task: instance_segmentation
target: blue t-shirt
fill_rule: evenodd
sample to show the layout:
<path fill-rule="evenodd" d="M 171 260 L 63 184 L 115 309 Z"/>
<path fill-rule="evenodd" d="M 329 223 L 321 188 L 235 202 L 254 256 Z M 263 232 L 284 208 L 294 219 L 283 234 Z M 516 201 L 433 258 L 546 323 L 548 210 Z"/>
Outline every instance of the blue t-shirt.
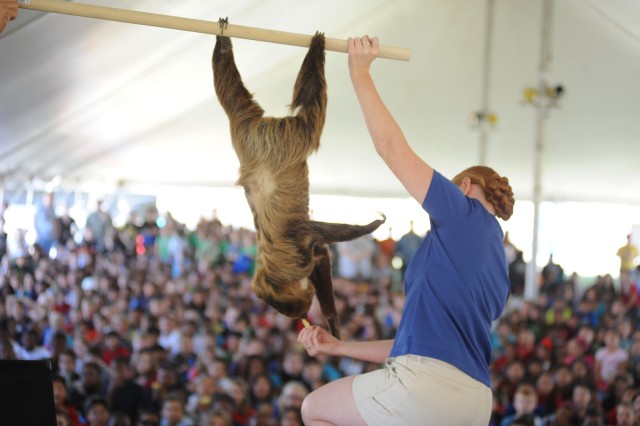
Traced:
<path fill-rule="evenodd" d="M 411 354 L 435 358 L 450 364 L 491 388 L 489 367 L 491 356 L 490 330 L 492 323 L 502 312 L 508 298 L 510 287 L 506 257 L 503 245 L 503 232 L 497 220 L 478 200 L 466 197 L 458 187 L 436 171 L 422 206 L 430 217 L 431 230 L 410 263 L 405 279 L 406 299 L 401 320 L 390 356 Z"/>

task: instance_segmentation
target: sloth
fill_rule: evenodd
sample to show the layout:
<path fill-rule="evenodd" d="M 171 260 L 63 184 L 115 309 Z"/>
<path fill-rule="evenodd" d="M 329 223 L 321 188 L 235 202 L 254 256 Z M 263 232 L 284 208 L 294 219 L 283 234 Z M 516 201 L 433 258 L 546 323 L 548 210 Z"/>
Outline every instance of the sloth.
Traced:
<path fill-rule="evenodd" d="M 311 220 L 309 214 L 309 199 L 308 156 L 318 150 L 325 120 L 327 103 L 326 83 L 324 74 L 325 40 L 323 33 L 317 33 L 313 36 L 295 83 L 290 115 L 280 118 L 264 116 L 264 111 L 244 85 L 235 63 L 231 39 L 222 35 L 217 36 L 212 58 L 213 78 L 216 95 L 229 120 L 232 145 L 239 160 L 239 177 L 236 183 L 243 187 L 253 218 L 256 234 L 257 249 L 255 273 L 252 279 L 252 288 L 257 296 L 280 313 L 291 318 L 302 319 L 307 315 L 315 294 L 330 331 L 336 337 L 340 336 L 332 279 L 329 244 L 354 239 L 371 233 L 386 221 L 384 216 L 365 225 L 340 224 Z"/>

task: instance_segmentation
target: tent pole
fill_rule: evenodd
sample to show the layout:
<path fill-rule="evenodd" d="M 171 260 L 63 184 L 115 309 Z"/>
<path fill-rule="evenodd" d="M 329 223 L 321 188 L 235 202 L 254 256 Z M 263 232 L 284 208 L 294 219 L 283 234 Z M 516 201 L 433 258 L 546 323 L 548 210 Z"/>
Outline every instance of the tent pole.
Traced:
<path fill-rule="evenodd" d="M 539 289 L 539 273 L 537 265 L 539 235 L 540 207 L 543 192 L 542 183 L 546 129 L 546 121 L 548 117 L 549 103 L 548 87 L 546 79 L 550 66 L 552 57 L 551 48 L 552 10 L 552 0 L 543 0 L 543 12 L 541 38 L 541 52 L 539 73 L 538 96 L 536 104 L 537 110 L 537 116 L 534 152 L 534 165 L 533 204 L 534 208 L 531 259 L 527 266 L 525 277 L 525 298 L 532 299 L 537 297 Z"/>
<path fill-rule="evenodd" d="M 31 177 L 26 184 L 27 188 L 26 196 L 25 205 L 29 206 L 33 206 L 34 204 L 34 179 L 35 178 Z"/>
<path fill-rule="evenodd" d="M 489 106 L 490 74 L 492 38 L 494 8 L 495 0 L 487 0 L 487 9 L 484 50 L 483 65 L 483 76 L 481 90 L 481 108 L 482 118 L 479 123 L 480 136 L 479 165 L 487 165 L 487 155 L 491 125 L 489 121 Z"/>
<path fill-rule="evenodd" d="M 544 149 L 545 125 L 546 108 L 538 105 L 537 116 L 536 138 L 534 149 L 534 163 L 533 210 L 533 222 L 532 237 L 531 258 L 527 265 L 525 276 L 525 296 L 528 300 L 537 298 L 539 287 L 539 274 L 537 264 L 539 236 L 540 207 L 542 196 L 542 178 L 541 180 Z"/>
<path fill-rule="evenodd" d="M 304 47 L 309 47 L 312 36 L 300 34 L 227 24 L 222 32 L 219 22 L 215 22 L 120 9 L 99 6 L 59 0 L 21 0 L 20 8 L 85 17 L 136 24 L 218 35 L 248 39 Z M 409 61 L 411 54 L 411 49 L 380 45 L 378 51 L 378 56 L 384 58 Z M 347 53 L 347 40 L 325 37 L 325 50 Z"/>
<path fill-rule="evenodd" d="M 5 212 L 4 211 L 5 195 L 5 191 L 6 179 L 4 175 L 3 174 L 0 178 L 0 216 L 3 216 Z"/>

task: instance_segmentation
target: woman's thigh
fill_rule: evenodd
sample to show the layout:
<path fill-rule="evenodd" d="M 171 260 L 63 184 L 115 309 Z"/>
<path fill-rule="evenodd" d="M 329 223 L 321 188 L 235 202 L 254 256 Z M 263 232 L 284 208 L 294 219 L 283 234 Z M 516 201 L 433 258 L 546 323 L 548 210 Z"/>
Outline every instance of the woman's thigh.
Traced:
<path fill-rule="evenodd" d="M 352 388 L 354 377 L 346 377 L 341 379 L 328 383 L 319 388 L 308 395 L 303 402 L 302 407 L 302 414 L 305 425 L 309 426 L 330 424 L 334 425 L 367 426 L 359 412 L 354 400 Z"/>
<path fill-rule="evenodd" d="M 370 426 L 409 425 L 479 425 L 486 426 L 489 420 L 491 407 L 491 389 L 476 381 L 450 365 L 428 358 L 412 356 L 404 356 L 397 359 L 388 361 L 385 369 L 359 376 L 354 383 L 354 397 L 356 405 Z"/>

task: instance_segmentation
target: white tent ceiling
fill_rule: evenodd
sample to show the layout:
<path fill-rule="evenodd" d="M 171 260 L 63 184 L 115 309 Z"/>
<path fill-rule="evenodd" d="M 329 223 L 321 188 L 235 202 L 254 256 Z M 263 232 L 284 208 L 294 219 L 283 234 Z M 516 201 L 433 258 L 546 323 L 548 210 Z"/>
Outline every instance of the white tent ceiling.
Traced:
<path fill-rule="evenodd" d="M 237 161 L 230 145 L 227 119 L 214 96 L 210 59 L 216 36 L 34 11 L 24 10 L 0 37 L 0 173 L 7 188 L 34 179 L 48 180 L 57 175 L 69 182 L 232 186 L 237 174 Z M 307 34 L 320 30 L 330 37 L 343 39 L 364 34 L 380 36 L 382 44 L 412 49 L 410 62 L 379 59 L 371 69 L 380 91 L 417 152 L 448 176 L 480 160 L 479 131 L 468 124 L 468 116 L 481 108 L 482 72 L 487 1 L 476 0 L 354 0 L 350 1 L 234 0 L 86 0 L 91 4 L 214 21 L 227 15 L 232 24 Z M 633 0 L 554 0 L 552 61 L 547 81 L 564 86 L 566 93 L 547 120 L 542 188 L 544 200 L 609 201 L 640 205 L 640 2 Z M 492 132 L 486 156 L 488 164 L 509 177 L 518 198 L 531 200 L 534 182 L 533 159 L 536 124 L 536 108 L 521 101 L 524 87 L 538 85 L 542 0 L 496 0 L 492 44 L 489 104 L 500 120 Z M 399 197 L 406 194 L 376 156 L 350 86 L 345 53 L 326 52 L 326 75 L 329 88 L 329 108 L 320 151 L 310 159 L 312 192 Z M 245 82 L 269 115 L 284 115 L 290 100 L 294 80 L 306 50 L 302 48 L 234 38 L 236 58 Z"/>

